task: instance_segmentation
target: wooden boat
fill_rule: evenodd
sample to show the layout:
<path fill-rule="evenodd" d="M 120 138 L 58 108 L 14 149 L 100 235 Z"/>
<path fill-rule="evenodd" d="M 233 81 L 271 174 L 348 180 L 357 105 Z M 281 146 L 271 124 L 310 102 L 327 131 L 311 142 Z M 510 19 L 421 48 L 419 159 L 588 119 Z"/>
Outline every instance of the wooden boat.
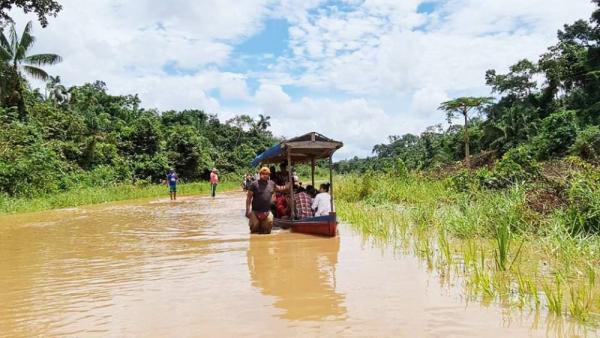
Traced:
<path fill-rule="evenodd" d="M 274 225 L 286 229 L 290 228 L 294 232 L 310 234 L 333 237 L 337 235 L 337 220 L 333 200 L 334 193 L 333 188 L 332 161 L 332 156 L 335 151 L 343 146 L 343 142 L 335 141 L 315 132 L 311 132 L 300 136 L 280 142 L 257 156 L 252 163 L 252 166 L 273 164 L 280 163 L 284 161 L 291 165 L 303 163 L 311 163 L 311 179 L 313 187 L 314 185 L 315 160 L 329 158 L 331 208 L 332 212 L 328 215 L 298 220 L 294 219 L 293 190 L 291 193 L 292 208 L 292 215 L 291 219 L 274 219 Z M 289 181 L 292 182 L 291 169 L 289 172 Z"/>
<path fill-rule="evenodd" d="M 336 236 L 337 230 L 337 223 L 336 214 L 332 212 L 327 216 L 323 216 L 307 218 L 300 220 L 294 220 L 274 219 L 274 226 L 278 226 L 283 229 L 290 229 L 294 232 L 318 235 L 332 237 Z"/>

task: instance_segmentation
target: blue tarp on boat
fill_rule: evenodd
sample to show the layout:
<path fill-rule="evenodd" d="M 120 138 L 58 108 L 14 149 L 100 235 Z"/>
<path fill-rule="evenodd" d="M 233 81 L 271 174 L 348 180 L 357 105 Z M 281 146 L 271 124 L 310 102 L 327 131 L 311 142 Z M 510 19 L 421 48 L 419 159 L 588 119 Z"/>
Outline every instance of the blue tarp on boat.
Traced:
<path fill-rule="evenodd" d="M 262 153 L 257 156 L 252 162 L 252 166 L 256 166 L 265 160 L 271 157 L 276 156 L 282 153 L 282 151 L 281 144 L 277 144 Z"/>

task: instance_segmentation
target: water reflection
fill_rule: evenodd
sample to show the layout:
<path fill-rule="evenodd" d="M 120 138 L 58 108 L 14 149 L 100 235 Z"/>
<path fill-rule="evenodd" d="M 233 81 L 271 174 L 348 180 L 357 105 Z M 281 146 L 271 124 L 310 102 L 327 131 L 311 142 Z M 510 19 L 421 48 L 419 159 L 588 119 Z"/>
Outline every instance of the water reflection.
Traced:
<path fill-rule="evenodd" d="M 336 268 L 340 243 L 340 238 L 322 238 L 303 235 L 282 233 L 274 236 L 251 236 L 247 256 L 248 267 L 253 286 L 260 288 L 262 294 L 276 297 L 274 304 L 276 308 L 284 310 L 278 317 L 293 320 L 340 320 L 345 318 L 347 309 L 344 305 L 345 296 L 336 291 Z"/>

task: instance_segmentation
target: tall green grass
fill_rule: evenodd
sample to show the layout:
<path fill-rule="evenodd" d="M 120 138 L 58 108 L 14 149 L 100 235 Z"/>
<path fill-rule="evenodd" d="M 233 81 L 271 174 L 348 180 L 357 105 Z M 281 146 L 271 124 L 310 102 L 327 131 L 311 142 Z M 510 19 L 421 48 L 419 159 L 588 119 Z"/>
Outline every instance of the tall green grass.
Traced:
<path fill-rule="evenodd" d="M 12 198 L 5 196 L 0 196 L 0 214 L 28 212 L 95 204 L 117 201 L 145 198 L 157 198 L 162 197 L 169 198 L 167 186 L 150 184 L 142 185 L 123 184 L 105 187 L 90 187 L 75 189 L 71 191 L 48 195 L 35 198 Z M 182 196 L 198 194 L 209 193 L 210 187 L 208 182 L 190 183 L 178 184 L 178 188 L 177 197 Z M 233 182 L 225 182 L 218 185 L 218 192 L 234 190 L 239 188 L 238 184 Z"/>
<path fill-rule="evenodd" d="M 537 309 L 541 306 L 555 314 L 566 314 L 583 321 L 600 321 L 600 293 L 594 279 L 600 267 L 600 237 L 574 233 L 567 222 L 573 218 L 559 210 L 547 215 L 536 214 L 527 207 L 526 187 L 518 186 L 503 191 L 491 190 L 457 191 L 446 181 L 417 176 L 398 178 L 386 175 L 366 176 L 347 175 L 337 180 L 335 193 L 340 217 L 362 233 L 385 242 L 401 242 L 402 247 L 411 248 L 414 255 L 423 259 L 429 269 L 437 268 L 440 278 L 447 278 L 452 266 L 466 278 L 465 292 L 486 302 L 496 300 L 504 304 Z"/>

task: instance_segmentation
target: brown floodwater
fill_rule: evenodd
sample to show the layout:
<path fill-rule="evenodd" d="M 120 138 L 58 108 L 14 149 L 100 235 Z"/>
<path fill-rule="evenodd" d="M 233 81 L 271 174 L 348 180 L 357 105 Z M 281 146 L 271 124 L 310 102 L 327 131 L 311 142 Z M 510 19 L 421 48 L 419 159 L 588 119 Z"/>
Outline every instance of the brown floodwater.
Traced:
<path fill-rule="evenodd" d="M 271 235 L 250 235 L 243 215 L 244 197 L 243 193 L 226 193 L 215 198 L 191 197 L 172 202 L 166 199 L 120 203 L 0 217 L 0 336 L 11 337 L 53 336 L 80 337 L 179 337 L 246 336 L 277 337 L 285 336 L 430 337 L 508 337 L 593 335 L 597 333 L 563 319 L 552 318 L 539 313 L 520 312 L 496 305 L 470 301 L 464 296 L 459 283 L 445 280 L 433 273 L 417 258 L 402 253 L 392 246 L 378 244 L 363 238 L 346 226 L 340 225 L 338 238 L 324 238 L 275 230 Z"/>

